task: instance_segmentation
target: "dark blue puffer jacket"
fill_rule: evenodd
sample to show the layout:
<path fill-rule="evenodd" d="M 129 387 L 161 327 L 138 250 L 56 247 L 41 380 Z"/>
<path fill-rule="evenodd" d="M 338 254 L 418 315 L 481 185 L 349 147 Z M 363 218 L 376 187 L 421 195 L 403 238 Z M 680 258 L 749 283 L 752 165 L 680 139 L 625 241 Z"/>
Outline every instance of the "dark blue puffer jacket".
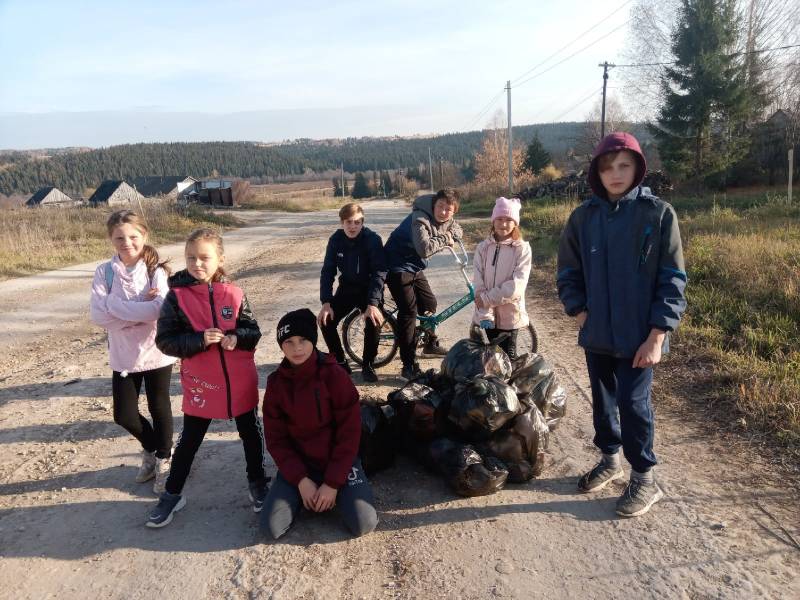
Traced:
<path fill-rule="evenodd" d="M 587 319 L 579 334 L 579 344 L 589 351 L 620 357 L 633 357 L 654 327 L 671 333 L 676 328 L 686 307 L 685 290 L 687 282 L 677 217 L 672 206 L 637 186 L 623 198 L 614 203 L 595 195 L 574 210 L 561 236 L 558 255 L 558 293 L 568 315 L 574 316 L 586 309 Z M 668 335 L 663 350 L 668 351 Z"/>
<path fill-rule="evenodd" d="M 367 303 L 376 306 L 381 304 L 384 284 L 387 273 L 386 261 L 382 241 L 379 235 L 365 226 L 356 238 L 350 240 L 342 229 L 337 230 L 329 239 L 320 278 L 320 299 L 323 304 L 333 299 L 333 285 L 337 272 L 340 272 L 338 285 L 362 288 L 366 291 Z"/>

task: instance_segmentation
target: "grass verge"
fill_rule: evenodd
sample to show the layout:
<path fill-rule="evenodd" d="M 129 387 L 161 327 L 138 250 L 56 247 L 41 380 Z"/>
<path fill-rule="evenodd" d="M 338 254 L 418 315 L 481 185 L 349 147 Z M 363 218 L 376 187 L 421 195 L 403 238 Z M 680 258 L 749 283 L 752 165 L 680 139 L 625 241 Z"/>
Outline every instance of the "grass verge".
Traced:
<path fill-rule="evenodd" d="M 7 210 L 0 211 L 0 227 L 4 233 L 0 241 L 0 280 L 26 275 L 105 257 L 112 253 L 104 222 L 115 209 L 107 208 L 76 207 L 72 208 L 46 208 Z M 148 201 L 144 210 L 150 230 L 150 242 L 156 245 L 181 240 L 193 229 L 206 226 L 211 227 L 234 228 L 242 224 L 235 216 L 228 214 L 216 214 L 205 208 L 193 205 L 183 208 L 177 207 L 174 203 Z"/>

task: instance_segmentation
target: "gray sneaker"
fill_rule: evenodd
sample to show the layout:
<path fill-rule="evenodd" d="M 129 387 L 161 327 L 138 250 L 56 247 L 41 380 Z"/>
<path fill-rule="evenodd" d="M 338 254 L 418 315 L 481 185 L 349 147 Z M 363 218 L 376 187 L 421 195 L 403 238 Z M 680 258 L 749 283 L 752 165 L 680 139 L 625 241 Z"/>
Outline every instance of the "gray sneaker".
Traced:
<path fill-rule="evenodd" d="M 578 479 L 578 488 L 581 492 L 588 493 L 595 492 L 601 490 L 614 481 L 625 477 L 625 473 L 621 467 L 614 468 L 609 466 L 602 460 L 592 469 Z"/>
<path fill-rule="evenodd" d="M 141 464 L 135 478 L 136 483 L 143 483 L 153 478 L 156 474 L 155 470 L 156 464 L 156 459 L 155 452 L 149 452 L 145 450 L 141 450 Z"/>
<path fill-rule="evenodd" d="M 160 528 L 167 525 L 172 521 L 174 513 L 182 509 L 186 505 L 186 500 L 184 496 L 179 494 L 173 494 L 165 491 L 159 496 L 159 501 L 155 508 L 150 512 L 146 526 L 152 528 Z"/>
<path fill-rule="evenodd" d="M 626 517 L 634 517 L 642 515 L 648 512 L 650 508 L 664 496 L 663 492 L 655 481 L 651 483 L 645 483 L 635 479 L 631 479 L 628 485 L 616 504 L 616 513 L 621 516 Z"/>

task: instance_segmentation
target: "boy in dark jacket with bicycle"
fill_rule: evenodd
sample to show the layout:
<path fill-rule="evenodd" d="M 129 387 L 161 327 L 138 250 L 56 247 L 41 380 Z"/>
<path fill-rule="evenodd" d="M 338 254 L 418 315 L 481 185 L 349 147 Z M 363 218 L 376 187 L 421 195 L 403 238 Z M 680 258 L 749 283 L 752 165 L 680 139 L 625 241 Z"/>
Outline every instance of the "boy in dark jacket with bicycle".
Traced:
<path fill-rule="evenodd" d="M 420 196 L 415 201 L 411 212 L 391 234 L 385 246 L 389 272 L 387 284 L 398 308 L 398 343 L 403 366 L 401 376 L 409 380 L 420 372 L 415 358 L 416 344 L 416 318 L 418 314 L 435 314 L 437 305 L 436 299 L 423 272 L 428 263 L 427 259 L 446 247 L 452 247 L 463 235 L 462 229 L 454 218 L 459 206 L 458 192 L 451 188 L 445 188 L 436 193 Z M 442 356 L 447 353 L 434 334 L 429 334 L 423 349 L 424 354 Z"/>
<path fill-rule="evenodd" d="M 338 363 L 350 374 L 351 370 L 346 360 L 337 328 L 342 319 L 356 307 L 363 313 L 365 322 L 362 377 L 365 382 L 377 382 L 373 363 L 377 354 L 380 327 L 383 321 L 381 310 L 384 284 L 387 272 L 382 241 L 379 235 L 364 226 L 364 214 L 361 206 L 355 203 L 348 203 L 338 211 L 342 227 L 329 238 L 320 278 L 320 299 L 322 306 L 317 318 L 329 351 L 334 355 Z M 332 292 L 337 270 L 340 274 L 336 293 Z"/>
<path fill-rule="evenodd" d="M 651 195 L 649 189 L 640 186 L 646 172 L 646 163 L 637 140 L 628 133 L 614 133 L 604 137 L 594 154 L 587 176 L 594 195 L 573 211 L 561 236 L 558 255 L 558 291 L 566 313 L 576 319 L 580 329 L 578 341 L 585 351 L 593 398 L 594 444 L 603 452 L 600 462 L 578 480 L 580 491 L 593 492 L 624 476 L 619 457 L 620 446 L 632 469 L 630 482 L 617 502 L 616 513 L 631 518 L 645 513 L 664 496 L 654 477 L 654 418 L 651 402 L 653 367 L 668 349 L 669 333 L 676 328 L 686 307 L 685 288 L 687 282 L 677 217 L 672 206 Z"/>

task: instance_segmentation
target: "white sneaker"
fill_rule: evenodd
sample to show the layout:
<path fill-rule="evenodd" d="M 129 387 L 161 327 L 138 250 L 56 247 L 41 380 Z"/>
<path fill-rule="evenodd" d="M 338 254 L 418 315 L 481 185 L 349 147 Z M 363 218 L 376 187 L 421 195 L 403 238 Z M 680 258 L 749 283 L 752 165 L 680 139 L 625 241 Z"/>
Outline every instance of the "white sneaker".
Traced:
<path fill-rule="evenodd" d="M 154 493 L 159 495 L 165 491 L 165 486 L 171 467 L 171 457 L 166 458 L 156 458 L 154 471 L 155 477 L 153 488 Z"/>
<path fill-rule="evenodd" d="M 149 452 L 143 449 L 141 453 L 142 457 L 141 464 L 134 480 L 138 483 L 145 482 L 155 477 L 156 459 L 155 452 Z"/>

